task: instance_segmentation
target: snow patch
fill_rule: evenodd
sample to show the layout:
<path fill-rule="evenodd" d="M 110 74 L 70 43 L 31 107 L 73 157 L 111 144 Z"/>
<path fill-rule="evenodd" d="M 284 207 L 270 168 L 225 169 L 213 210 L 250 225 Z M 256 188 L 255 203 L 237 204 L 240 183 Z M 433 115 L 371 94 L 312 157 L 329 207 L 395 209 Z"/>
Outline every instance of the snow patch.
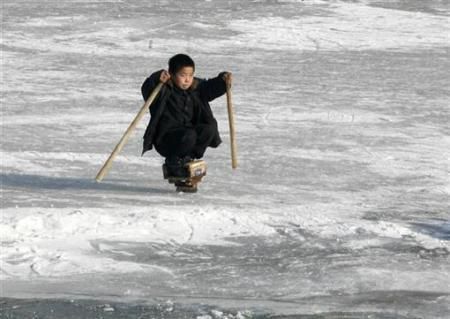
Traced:
<path fill-rule="evenodd" d="M 50 276 L 56 277 L 74 273 L 164 271 L 152 265 L 118 261 L 98 253 L 111 250 L 106 244 L 93 245 L 94 242 L 141 242 L 174 245 L 236 245 L 232 238 L 269 236 L 278 236 L 281 228 L 287 229 L 284 233 L 289 234 L 289 228 L 307 229 L 323 238 L 343 238 L 357 234 L 364 228 L 364 233 L 383 238 L 412 238 L 425 247 L 448 247 L 448 243 L 414 231 L 407 227 L 390 222 L 358 220 L 353 217 L 345 220 L 339 211 L 335 217 L 329 207 L 300 207 L 287 210 L 282 214 L 268 209 L 250 209 L 240 210 L 211 206 L 200 208 L 193 206 L 180 208 L 159 206 L 151 209 L 126 207 L 114 209 L 87 208 L 82 210 L 45 208 L 22 208 L 19 213 L 18 209 L 11 208 L 3 210 L 1 224 L 3 248 L 1 252 L 2 276 L 23 278 L 31 275 Z M 360 249 L 363 243 L 357 241 L 350 245 L 354 249 Z"/>
<path fill-rule="evenodd" d="M 329 6 L 329 16 L 300 16 L 296 19 L 289 19 L 281 17 L 265 17 L 254 20 L 244 19 L 230 21 L 229 28 L 242 33 L 233 39 L 235 45 L 268 50 L 362 50 L 377 49 L 408 49 L 422 47 L 447 46 L 450 32 L 450 18 L 419 12 L 409 12 L 372 7 L 361 4 L 336 2 Z"/>
<path fill-rule="evenodd" d="M 88 20 L 85 16 L 49 16 L 44 18 L 32 18 L 25 21 L 17 24 L 18 26 L 27 27 L 59 27 L 76 23 L 82 23 Z"/>

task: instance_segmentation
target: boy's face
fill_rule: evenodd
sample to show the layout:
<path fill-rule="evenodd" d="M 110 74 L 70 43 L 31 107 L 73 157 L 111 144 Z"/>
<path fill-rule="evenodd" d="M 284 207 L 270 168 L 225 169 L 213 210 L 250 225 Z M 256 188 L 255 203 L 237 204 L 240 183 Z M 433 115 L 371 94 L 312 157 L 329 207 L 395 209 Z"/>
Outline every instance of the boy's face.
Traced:
<path fill-rule="evenodd" d="M 193 67 L 182 67 L 173 77 L 173 78 L 175 85 L 184 90 L 187 90 L 192 85 L 194 77 L 194 71 Z"/>

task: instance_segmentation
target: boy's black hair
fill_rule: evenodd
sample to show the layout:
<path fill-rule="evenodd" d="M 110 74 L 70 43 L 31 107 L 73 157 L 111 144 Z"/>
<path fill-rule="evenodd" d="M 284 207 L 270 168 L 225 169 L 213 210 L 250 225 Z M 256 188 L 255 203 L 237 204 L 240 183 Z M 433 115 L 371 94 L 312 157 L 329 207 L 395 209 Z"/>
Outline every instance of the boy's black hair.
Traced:
<path fill-rule="evenodd" d="M 186 67 L 191 67 L 195 70 L 195 64 L 194 62 L 188 55 L 184 54 L 178 54 L 170 58 L 168 63 L 169 65 L 169 73 L 173 75 L 177 73 L 181 68 Z"/>

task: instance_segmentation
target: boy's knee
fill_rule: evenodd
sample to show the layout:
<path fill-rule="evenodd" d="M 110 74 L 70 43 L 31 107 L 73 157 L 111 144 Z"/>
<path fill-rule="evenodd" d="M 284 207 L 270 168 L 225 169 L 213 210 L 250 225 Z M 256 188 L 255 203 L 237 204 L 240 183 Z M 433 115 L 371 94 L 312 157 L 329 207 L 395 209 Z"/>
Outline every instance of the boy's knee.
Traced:
<path fill-rule="evenodd" d="M 209 124 L 201 127 L 201 133 L 198 134 L 200 134 L 208 136 L 214 135 L 217 130 L 217 125 L 215 124 Z"/>

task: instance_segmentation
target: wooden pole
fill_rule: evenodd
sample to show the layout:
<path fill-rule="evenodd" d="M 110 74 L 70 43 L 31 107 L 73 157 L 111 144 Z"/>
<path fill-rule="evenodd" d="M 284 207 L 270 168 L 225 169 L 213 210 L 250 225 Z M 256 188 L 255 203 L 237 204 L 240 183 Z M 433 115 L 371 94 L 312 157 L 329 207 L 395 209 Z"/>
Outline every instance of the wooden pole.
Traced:
<path fill-rule="evenodd" d="M 136 116 L 127 129 L 109 157 L 106 161 L 103 166 L 98 173 L 96 177 L 96 182 L 101 182 L 111 168 L 114 159 L 122 149 L 126 143 L 130 136 L 132 132 L 135 128 L 144 115 L 145 115 L 151 104 L 158 94 L 162 87 L 163 83 L 161 81 L 153 91 Z"/>
<path fill-rule="evenodd" d="M 229 122 L 230 138 L 232 167 L 234 169 L 236 169 L 238 164 L 237 161 L 237 151 L 235 134 L 234 117 L 234 113 L 232 103 L 231 89 L 231 85 L 227 83 L 227 89 L 226 93 L 227 99 L 227 105 Z"/>

